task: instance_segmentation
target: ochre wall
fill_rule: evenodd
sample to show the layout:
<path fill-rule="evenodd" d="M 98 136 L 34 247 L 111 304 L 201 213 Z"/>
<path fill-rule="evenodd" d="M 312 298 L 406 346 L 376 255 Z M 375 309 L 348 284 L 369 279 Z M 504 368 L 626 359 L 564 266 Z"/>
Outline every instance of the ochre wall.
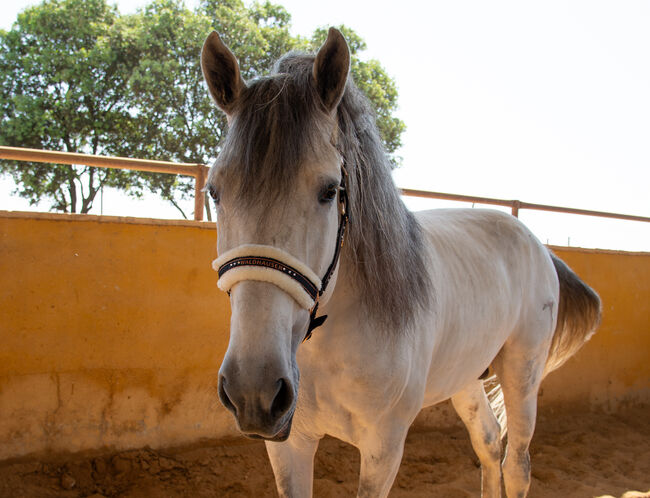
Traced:
<path fill-rule="evenodd" d="M 216 288 L 216 275 L 209 266 L 216 253 L 214 224 L 87 216 L 0 212 L 0 459 L 47 451 L 73 451 L 105 447 L 167 446 L 236 434 L 231 417 L 220 405 L 215 390 L 218 369 L 227 345 L 229 312 L 227 297 Z M 623 403 L 650 402 L 650 255 L 556 248 L 556 252 L 601 294 L 604 304 L 603 325 L 592 341 L 543 384 L 541 406 L 573 406 L 578 404 L 615 410 Z"/>
<path fill-rule="evenodd" d="M 650 253 L 637 253 L 554 247 L 554 252 L 570 266 L 580 277 L 599 293 L 603 306 L 602 323 L 595 335 L 578 353 L 559 369 L 549 375 L 542 385 L 540 402 L 541 406 L 552 404 L 567 407 L 573 404 L 602 408 L 613 412 L 628 404 L 650 403 Z"/>
<path fill-rule="evenodd" d="M 41 451 L 70 451 L 107 446 L 124 447 L 176 445 L 206 437 L 216 437 L 234 434 L 231 418 L 218 401 L 215 388 L 218 369 L 228 341 L 229 304 L 226 296 L 216 288 L 217 274 L 209 267 L 216 254 L 216 231 L 213 224 L 67 215 L 0 214 L 0 459 Z"/>

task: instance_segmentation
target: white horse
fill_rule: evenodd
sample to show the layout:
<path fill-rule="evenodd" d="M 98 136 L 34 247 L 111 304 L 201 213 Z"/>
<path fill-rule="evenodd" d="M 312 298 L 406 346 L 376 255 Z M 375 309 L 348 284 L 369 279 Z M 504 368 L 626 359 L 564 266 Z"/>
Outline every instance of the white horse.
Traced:
<path fill-rule="evenodd" d="M 530 481 L 529 445 L 534 431 L 538 390 L 543 377 L 570 357 L 592 334 L 600 318 L 600 298 L 546 248 L 515 217 L 495 211 L 474 209 L 436 210 L 411 214 L 405 207 L 394 184 L 369 103 L 349 78 L 349 50 L 341 33 L 333 28 L 316 56 L 289 54 L 279 60 L 270 76 L 244 83 L 236 59 L 214 31 L 207 37 L 200 61 L 211 96 L 228 117 L 229 131 L 218 158 L 210 171 L 207 187 L 217 206 L 219 288 L 230 293 L 232 313 L 229 347 L 219 373 L 219 396 L 245 435 L 265 439 L 280 496 L 311 497 L 313 480 L 313 459 L 320 439 L 327 433 L 359 448 L 361 457 L 358 497 L 387 497 L 399 467 L 407 431 L 421 408 L 449 399 L 467 427 L 482 469 L 482 496 L 500 497 L 502 474 L 508 498 L 526 496 Z M 508 433 L 506 456 L 501 464 L 501 410 L 495 415 L 483 385 L 488 371 L 498 378 L 495 399 L 503 395 Z M 302 342 L 307 332 L 318 326 L 310 340 Z"/>

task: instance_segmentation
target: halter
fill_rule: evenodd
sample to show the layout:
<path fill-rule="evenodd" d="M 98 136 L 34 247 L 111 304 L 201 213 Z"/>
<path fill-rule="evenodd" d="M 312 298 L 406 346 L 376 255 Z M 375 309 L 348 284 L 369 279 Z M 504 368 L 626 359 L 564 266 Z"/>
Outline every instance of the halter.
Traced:
<path fill-rule="evenodd" d="M 301 307 L 310 311 L 310 321 L 303 342 L 310 338 L 313 330 L 325 322 L 328 315 L 316 316 L 320 297 L 323 295 L 338 263 L 348 220 L 348 197 L 346 187 L 347 173 L 343 165 L 341 171 L 341 180 L 338 190 L 338 201 L 340 217 L 334 256 L 322 280 L 305 264 L 290 254 L 274 246 L 251 244 L 241 245 L 225 253 L 213 261 L 212 266 L 219 274 L 218 287 L 229 294 L 235 283 L 244 280 L 266 281 L 275 285 L 292 296 Z"/>

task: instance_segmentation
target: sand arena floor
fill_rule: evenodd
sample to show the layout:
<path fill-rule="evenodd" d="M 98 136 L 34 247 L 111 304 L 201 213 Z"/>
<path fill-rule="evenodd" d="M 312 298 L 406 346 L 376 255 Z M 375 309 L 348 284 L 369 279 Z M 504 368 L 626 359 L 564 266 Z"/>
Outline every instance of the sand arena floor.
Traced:
<path fill-rule="evenodd" d="M 147 449 L 30 459 L 0 464 L 0 497 L 133 497 L 276 497 L 271 469 L 262 443 L 238 440 L 227 444 L 216 442 L 158 451 Z M 555 415 L 548 411 L 542 411 L 531 447 L 533 480 L 529 498 L 588 497 L 650 497 L 650 407 L 642 407 L 614 415 L 599 413 L 566 413 Z M 408 435 L 404 458 L 390 497 L 442 497 L 446 498 L 477 497 L 480 493 L 480 472 L 466 432 L 458 421 L 442 429 L 420 425 Z M 315 497 L 354 497 L 356 491 L 359 461 L 357 450 L 331 437 L 321 442 L 316 458 L 314 493 Z"/>

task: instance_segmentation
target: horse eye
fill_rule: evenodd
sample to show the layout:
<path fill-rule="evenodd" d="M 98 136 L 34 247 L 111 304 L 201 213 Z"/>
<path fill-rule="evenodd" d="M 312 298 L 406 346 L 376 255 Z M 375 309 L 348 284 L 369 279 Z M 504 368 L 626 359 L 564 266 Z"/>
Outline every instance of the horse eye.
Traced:
<path fill-rule="evenodd" d="M 323 190 L 320 195 L 319 200 L 319 202 L 323 203 L 327 203 L 332 201 L 336 196 L 337 192 L 337 188 L 336 185 L 332 184 L 323 189 Z"/>
<path fill-rule="evenodd" d="M 214 185 L 210 184 L 207 186 L 207 190 L 212 199 L 214 200 L 215 204 L 219 204 L 220 199 L 220 195 L 217 189 Z"/>

